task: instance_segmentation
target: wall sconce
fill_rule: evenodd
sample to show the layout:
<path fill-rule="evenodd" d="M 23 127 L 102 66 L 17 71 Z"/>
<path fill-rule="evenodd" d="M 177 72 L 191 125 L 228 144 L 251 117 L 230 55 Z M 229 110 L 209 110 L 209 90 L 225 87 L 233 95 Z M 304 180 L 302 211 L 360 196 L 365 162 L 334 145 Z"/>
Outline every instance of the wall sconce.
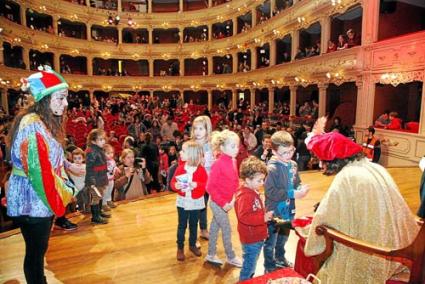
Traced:
<path fill-rule="evenodd" d="M 73 20 L 78 20 L 78 15 L 74 14 L 70 16 L 70 19 Z M 58 23 L 59 25 L 59 22 Z"/>
<path fill-rule="evenodd" d="M 46 6 L 43 5 L 39 7 L 39 11 L 42 12 L 46 12 L 47 10 Z"/>
<path fill-rule="evenodd" d="M 170 91 L 171 90 L 171 86 L 169 85 L 165 85 L 163 86 L 162 87 L 163 91 Z"/>
<path fill-rule="evenodd" d="M 104 58 L 108 58 L 112 55 L 108 52 L 103 52 L 102 54 L 101 52 L 101 57 Z"/>
<path fill-rule="evenodd" d="M 109 15 L 107 21 L 108 24 L 111 25 L 113 24 L 118 25 L 120 22 L 120 17 L 119 15 L 113 16 L 110 14 Z"/>
<path fill-rule="evenodd" d="M 112 86 L 106 85 L 105 84 L 102 88 L 103 90 L 107 92 L 111 90 L 112 90 Z"/>
<path fill-rule="evenodd" d="M 382 84 L 390 84 L 394 86 L 395 87 L 398 85 L 409 81 L 407 78 L 407 80 L 403 78 L 402 74 L 398 73 L 385 73 L 381 75 L 379 82 Z"/>
<path fill-rule="evenodd" d="M 130 17 L 129 16 L 127 23 L 129 27 L 135 27 L 136 26 L 136 22 Z"/>
<path fill-rule="evenodd" d="M 342 1 L 343 0 L 331 0 L 332 7 L 333 6 L 340 5 Z"/>
<path fill-rule="evenodd" d="M 77 55 L 80 54 L 78 49 L 73 49 L 70 53 L 73 55 Z"/>
<path fill-rule="evenodd" d="M 44 45 L 41 45 L 41 49 L 44 50 L 50 49 L 48 48 L 50 47 L 46 44 L 42 44 Z"/>
<path fill-rule="evenodd" d="M 303 23 L 306 21 L 305 17 L 297 17 L 297 19 L 298 23 L 302 24 Z"/>
<path fill-rule="evenodd" d="M 21 38 L 17 37 L 16 36 L 13 40 L 13 43 L 21 43 Z"/>

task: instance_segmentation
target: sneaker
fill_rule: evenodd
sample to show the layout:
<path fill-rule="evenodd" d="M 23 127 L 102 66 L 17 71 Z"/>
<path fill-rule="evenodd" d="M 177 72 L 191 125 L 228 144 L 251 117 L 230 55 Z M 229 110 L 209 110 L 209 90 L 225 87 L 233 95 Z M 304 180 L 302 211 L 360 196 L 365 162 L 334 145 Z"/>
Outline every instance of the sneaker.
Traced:
<path fill-rule="evenodd" d="M 55 222 L 55 228 L 60 229 L 67 231 L 72 231 L 77 229 L 78 227 L 78 225 L 71 222 L 67 219 L 63 220 L 65 221 L 59 222 Z"/>
<path fill-rule="evenodd" d="M 111 218 L 111 214 L 107 212 L 101 211 L 100 216 L 104 218 Z"/>
<path fill-rule="evenodd" d="M 193 246 L 189 247 L 189 249 L 195 256 L 200 257 L 202 254 L 200 250 L 196 247 L 197 246 L 192 247 Z"/>
<path fill-rule="evenodd" d="M 216 255 L 212 256 L 208 255 L 205 257 L 205 261 L 206 261 L 213 264 L 218 265 L 223 265 L 223 261 L 219 259 Z"/>
<path fill-rule="evenodd" d="M 229 263 L 229 264 L 239 268 L 243 267 L 242 266 L 242 261 L 239 257 L 235 257 L 232 259 L 227 259 L 227 263 Z"/>
<path fill-rule="evenodd" d="M 112 210 L 111 209 L 108 205 L 103 205 L 102 207 L 102 211 L 108 212 Z"/>
<path fill-rule="evenodd" d="M 275 264 L 276 266 L 276 267 L 280 268 L 289 267 L 293 267 L 293 264 L 285 258 L 282 260 L 276 260 Z"/>
<path fill-rule="evenodd" d="M 118 206 L 112 201 L 107 201 L 107 206 L 110 208 L 115 208 Z"/>

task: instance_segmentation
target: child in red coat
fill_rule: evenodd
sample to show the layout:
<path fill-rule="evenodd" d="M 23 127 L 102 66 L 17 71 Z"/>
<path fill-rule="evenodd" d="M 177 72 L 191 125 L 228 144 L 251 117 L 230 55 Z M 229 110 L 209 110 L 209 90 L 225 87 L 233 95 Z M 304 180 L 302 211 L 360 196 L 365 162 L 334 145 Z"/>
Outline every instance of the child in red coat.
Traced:
<path fill-rule="evenodd" d="M 197 257 L 201 256 L 201 251 L 196 247 L 197 233 L 197 228 L 200 210 L 205 208 L 204 196 L 208 177 L 205 168 L 202 166 L 203 154 L 202 146 L 198 145 L 195 141 L 188 141 L 183 144 L 180 154 L 180 162 L 171 181 L 171 188 L 178 193 L 176 204 L 178 212 L 177 244 L 178 248 L 177 253 L 177 260 L 182 262 L 185 258 L 183 247 L 184 248 L 185 233 L 188 222 L 189 224 L 189 249 Z"/>
<path fill-rule="evenodd" d="M 240 177 L 244 183 L 238 191 L 236 196 L 235 209 L 238 221 L 238 230 L 243 251 L 243 262 L 239 280 L 241 281 L 252 278 L 255 272 L 256 264 L 265 240 L 268 236 L 267 222 L 271 220 L 274 211 L 265 212 L 264 205 L 259 194 L 259 190 L 263 185 L 267 172 L 267 168 L 264 162 L 253 156 L 250 156 L 241 163 L 240 172 Z"/>

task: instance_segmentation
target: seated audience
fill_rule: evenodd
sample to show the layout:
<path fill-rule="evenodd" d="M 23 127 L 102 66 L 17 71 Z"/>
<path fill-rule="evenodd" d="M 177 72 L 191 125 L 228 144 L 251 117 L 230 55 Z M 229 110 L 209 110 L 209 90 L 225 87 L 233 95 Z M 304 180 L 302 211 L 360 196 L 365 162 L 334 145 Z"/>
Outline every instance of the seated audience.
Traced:
<path fill-rule="evenodd" d="M 344 34 L 343 36 L 342 34 L 338 36 L 337 50 L 342 50 L 348 48 L 348 44 L 345 39 Z"/>
<path fill-rule="evenodd" d="M 392 130 L 398 130 L 402 129 L 402 120 L 398 118 L 398 113 L 396 112 L 391 112 L 390 111 L 389 116 L 390 123 L 386 126 L 384 128 Z"/>
<path fill-rule="evenodd" d="M 390 113 L 389 110 L 385 110 L 383 114 L 381 114 L 375 122 L 374 125 L 376 127 L 381 127 L 381 128 L 385 127 L 390 124 L 389 113 Z"/>

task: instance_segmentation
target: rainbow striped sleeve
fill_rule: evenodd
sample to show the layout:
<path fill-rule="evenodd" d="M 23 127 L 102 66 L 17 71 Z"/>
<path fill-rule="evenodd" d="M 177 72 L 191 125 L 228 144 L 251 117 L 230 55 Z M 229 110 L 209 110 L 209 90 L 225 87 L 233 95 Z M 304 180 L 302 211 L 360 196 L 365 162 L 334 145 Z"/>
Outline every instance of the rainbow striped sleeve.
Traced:
<path fill-rule="evenodd" d="M 71 201 L 74 191 L 72 187 L 66 183 L 66 180 L 63 176 L 63 170 L 60 171 L 59 175 L 56 173 L 49 159 L 49 148 L 41 133 L 35 131 L 35 134 L 30 134 L 27 138 L 28 143 L 27 150 L 27 164 L 24 168 L 33 188 L 38 196 L 46 206 L 52 210 L 56 216 L 64 216 L 66 205 Z"/>

